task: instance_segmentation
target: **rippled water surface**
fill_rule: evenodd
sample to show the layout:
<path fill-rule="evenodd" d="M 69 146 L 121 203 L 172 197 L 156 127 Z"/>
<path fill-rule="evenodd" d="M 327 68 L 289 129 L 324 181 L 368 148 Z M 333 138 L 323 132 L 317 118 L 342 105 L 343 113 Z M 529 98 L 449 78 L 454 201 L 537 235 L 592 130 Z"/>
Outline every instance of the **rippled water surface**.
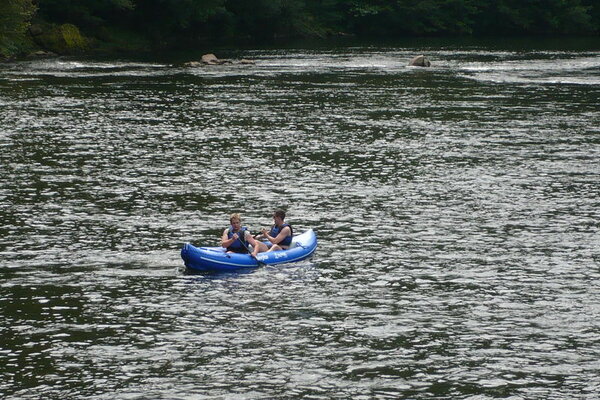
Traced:
<path fill-rule="evenodd" d="M 582 48 L 455 46 L 394 47 L 368 46 L 243 51 L 230 56 L 255 60 L 257 64 L 186 68 L 175 62 L 59 58 L 0 64 L 0 397 L 9 399 L 68 398 L 125 399 L 263 399 L 272 398 L 341 399 L 432 398 L 473 399 L 541 399 L 598 398 L 600 377 L 600 43 Z M 185 270 L 178 254 L 183 242 L 215 246 L 231 212 L 242 212 L 245 224 L 254 230 L 271 223 L 272 209 L 283 207 L 297 232 L 312 227 L 319 236 L 319 250 L 310 261 L 227 275 L 197 275 Z M 409 58 L 422 52 L 432 60 L 432 69 L 406 67 Z"/>

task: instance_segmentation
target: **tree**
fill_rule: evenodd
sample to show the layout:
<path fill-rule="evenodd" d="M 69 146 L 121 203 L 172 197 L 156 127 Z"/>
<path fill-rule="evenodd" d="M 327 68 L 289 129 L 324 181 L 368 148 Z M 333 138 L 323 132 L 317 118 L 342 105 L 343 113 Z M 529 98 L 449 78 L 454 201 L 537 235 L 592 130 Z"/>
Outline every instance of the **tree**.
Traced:
<path fill-rule="evenodd" d="M 39 2 L 39 14 L 42 19 L 59 24 L 69 23 L 83 28 L 89 32 L 101 27 L 118 23 L 124 14 L 127 14 L 135 8 L 134 0 L 44 0 Z"/>
<path fill-rule="evenodd" d="M 477 1 L 473 0 L 395 0 L 391 1 L 381 0 L 348 0 L 353 24 L 358 33 L 393 36 L 402 35 L 455 34 L 472 34 L 473 17 L 477 14 Z"/>
<path fill-rule="evenodd" d="M 28 37 L 26 36 L 27 30 L 30 25 L 31 18 L 36 9 L 31 0 L 3 0 L 0 3 L 0 56 L 7 58 L 11 57 L 20 53 L 29 47 Z"/>
<path fill-rule="evenodd" d="M 590 15 L 591 5 L 587 5 L 580 0 L 529 0 L 525 3 L 521 0 L 485 0 L 480 3 L 480 11 L 476 31 L 480 33 L 531 34 L 588 34 L 597 32 L 598 26 L 594 24 Z"/>
<path fill-rule="evenodd" d="M 224 11 L 224 6 L 225 0 L 136 0 L 136 5 L 135 22 L 137 29 L 148 34 L 155 39 L 172 38 L 176 36 L 185 36 L 185 34 L 205 24 L 209 18 Z"/>
<path fill-rule="evenodd" d="M 227 0 L 226 5 L 227 11 L 231 16 L 230 20 L 233 25 L 233 33 L 260 41 L 269 41 L 275 38 L 286 38 L 312 35 L 316 26 L 313 19 L 307 11 L 305 0 Z"/>

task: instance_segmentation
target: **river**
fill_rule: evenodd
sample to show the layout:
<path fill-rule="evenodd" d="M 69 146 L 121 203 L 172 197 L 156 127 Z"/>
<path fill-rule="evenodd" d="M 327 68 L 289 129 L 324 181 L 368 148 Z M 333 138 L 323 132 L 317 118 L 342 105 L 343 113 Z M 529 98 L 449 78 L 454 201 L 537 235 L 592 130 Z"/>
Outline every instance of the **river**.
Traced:
<path fill-rule="evenodd" d="M 432 399 L 540 399 L 597 398 L 600 386 L 600 40 L 562 42 L 549 40 L 443 43 L 432 39 L 406 43 L 223 50 L 219 57 L 254 60 L 257 64 L 188 68 L 180 62 L 200 58 L 201 52 L 181 58 L 121 59 L 55 58 L 0 64 L 0 397 L 7 399 Z M 231 212 L 240 212 L 251 231 L 269 225 L 274 208 L 284 208 L 295 230 L 315 229 L 320 245 L 313 259 L 285 266 L 269 266 L 246 273 L 200 275 L 186 271 L 178 253 L 184 242 L 216 246 Z M 417 53 L 429 56 L 432 68 L 406 67 Z"/>

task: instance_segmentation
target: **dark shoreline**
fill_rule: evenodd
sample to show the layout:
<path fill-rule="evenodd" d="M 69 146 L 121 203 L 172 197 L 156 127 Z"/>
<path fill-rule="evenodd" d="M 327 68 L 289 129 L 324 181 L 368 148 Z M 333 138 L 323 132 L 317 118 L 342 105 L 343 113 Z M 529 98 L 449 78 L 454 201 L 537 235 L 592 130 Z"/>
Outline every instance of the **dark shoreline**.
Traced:
<path fill-rule="evenodd" d="M 425 49 L 429 47 L 473 47 L 502 50 L 520 49 L 527 47 L 537 51 L 552 50 L 557 48 L 581 51 L 591 51 L 600 50 L 600 37 L 586 35 L 572 36 L 513 35 L 515 36 L 412 36 L 393 38 L 363 37 L 352 36 L 304 39 L 281 40 L 268 42 L 226 43 L 217 43 L 212 47 L 203 42 L 197 46 L 162 47 L 153 49 L 118 50 L 109 50 L 105 47 L 95 48 L 70 54 L 60 54 L 38 48 L 27 54 L 8 58 L 0 58 L 0 62 L 15 62 L 64 57 L 69 58 L 113 59 L 120 58 L 147 60 L 166 59 L 180 59 L 182 63 L 188 60 L 190 54 L 199 54 L 214 53 L 220 58 L 237 58 L 236 54 L 252 50 L 258 50 L 306 48 L 329 48 L 364 47 L 377 46 L 399 48 L 414 48 Z"/>

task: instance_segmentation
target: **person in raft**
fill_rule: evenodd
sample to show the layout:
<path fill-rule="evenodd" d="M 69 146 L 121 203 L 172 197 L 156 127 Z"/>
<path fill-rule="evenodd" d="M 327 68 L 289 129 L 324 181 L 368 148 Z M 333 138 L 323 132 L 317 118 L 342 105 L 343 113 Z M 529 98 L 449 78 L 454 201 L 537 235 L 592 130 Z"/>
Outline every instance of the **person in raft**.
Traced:
<path fill-rule="evenodd" d="M 263 228 L 260 236 L 267 239 L 270 243 L 270 246 L 260 241 L 256 241 L 256 245 L 253 246 L 252 256 L 256 256 L 259 252 L 282 250 L 288 249 L 291 243 L 293 235 L 293 228 L 288 224 L 284 222 L 285 216 L 285 212 L 282 210 L 276 210 L 273 215 L 274 224 L 270 231 Z"/>
<path fill-rule="evenodd" d="M 230 216 L 230 226 L 223 231 L 221 242 L 221 246 L 225 248 L 228 253 L 238 253 L 245 254 L 249 253 L 249 245 L 252 245 L 255 249 L 259 242 L 250 234 L 246 226 L 242 226 L 241 216 L 237 213 L 235 213 Z"/>

